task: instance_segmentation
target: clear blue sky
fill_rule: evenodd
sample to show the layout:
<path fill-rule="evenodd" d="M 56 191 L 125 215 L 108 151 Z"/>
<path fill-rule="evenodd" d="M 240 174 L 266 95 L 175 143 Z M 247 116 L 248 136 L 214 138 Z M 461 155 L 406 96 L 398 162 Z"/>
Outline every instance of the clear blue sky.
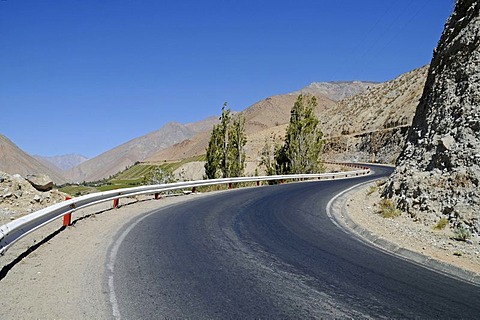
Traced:
<path fill-rule="evenodd" d="M 178 0 L 0 0 L 0 132 L 28 153 L 47 156 L 75 153 L 93 157 L 129 140 L 158 129 L 171 120 L 183 123 L 194 122 L 219 113 L 224 100 L 234 110 L 241 110 L 268 96 L 295 91 L 312 82 L 350 80 L 386 81 L 413 69 L 429 63 L 446 21 L 454 7 L 454 0 L 294 0 L 244 0 L 240 1 Z"/>

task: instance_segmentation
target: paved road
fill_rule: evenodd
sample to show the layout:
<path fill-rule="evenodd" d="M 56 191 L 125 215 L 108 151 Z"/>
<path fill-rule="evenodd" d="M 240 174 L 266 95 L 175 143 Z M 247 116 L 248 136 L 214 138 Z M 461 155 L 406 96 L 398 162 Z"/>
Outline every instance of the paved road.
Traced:
<path fill-rule="evenodd" d="M 445 276 L 384 253 L 366 245 L 337 228 L 326 216 L 325 209 L 329 199 L 343 189 L 370 178 L 324 182 L 319 181 L 234 190 L 200 198 L 167 208 L 146 216 L 122 236 L 115 259 L 113 279 L 114 291 L 113 298 L 123 319 L 148 319 L 171 318 L 210 319 L 364 318 L 478 319 L 480 314 L 480 288 Z M 377 168 L 377 175 L 386 175 L 391 169 Z"/>

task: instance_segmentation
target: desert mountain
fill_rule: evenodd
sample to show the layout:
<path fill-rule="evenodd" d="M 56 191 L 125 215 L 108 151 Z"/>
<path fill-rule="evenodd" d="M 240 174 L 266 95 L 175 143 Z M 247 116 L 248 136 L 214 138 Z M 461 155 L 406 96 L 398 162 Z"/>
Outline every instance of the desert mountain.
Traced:
<path fill-rule="evenodd" d="M 59 171 L 47 166 L 23 151 L 5 136 L 0 133 L 0 171 L 10 174 L 19 174 L 23 176 L 26 176 L 30 174 L 47 174 L 57 185 L 65 183 L 65 179 Z"/>
<path fill-rule="evenodd" d="M 88 160 L 88 158 L 84 156 L 77 154 L 66 154 L 68 155 L 49 156 L 51 157 L 36 155 L 32 156 L 44 164 L 53 165 L 58 169 L 65 171 L 70 169 Z"/>
<path fill-rule="evenodd" d="M 446 25 L 433 57 L 422 97 L 416 111 L 412 126 L 409 132 L 407 142 L 397 162 L 397 166 L 384 191 L 384 196 L 392 198 L 398 206 L 412 216 L 428 225 L 434 224 L 441 218 L 447 219 L 451 226 L 480 233 L 480 196 L 479 192 L 480 176 L 480 87 L 479 81 L 480 69 L 479 57 L 480 53 L 480 2 L 471 0 L 459 0 Z"/>
<path fill-rule="evenodd" d="M 65 175 L 68 180 L 73 182 L 92 181 L 100 180 L 108 177 L 122 170 L 138 161 L 141 161 L 158 151 L 166 148 L 174 144 L 185 140 L 204 130 L 213 126 L 215 119 L 211 117 L 202 121 L 185 125 L 175 122 L 168 123 L 160 129 L 138 138 L 133 139 L 96 157 L 82 163 L 66 172 Z"/>

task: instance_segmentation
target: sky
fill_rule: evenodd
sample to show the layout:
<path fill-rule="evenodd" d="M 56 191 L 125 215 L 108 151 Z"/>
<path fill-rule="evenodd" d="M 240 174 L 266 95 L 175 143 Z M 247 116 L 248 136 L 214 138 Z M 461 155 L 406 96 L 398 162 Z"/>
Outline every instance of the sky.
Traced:
<path fill-rule="evenodd" d="M 132 139 L 156 130 L 171 121 L 186 123 L 195 122 L 220 113 L 224 101 L 232 110 L 239 111 L 269 96 L 297 91 L 313 82 L 359 80 L 383 82 L 429 63 L 446 21 L 454 7 L 454 0 L 294 0 L 201 0 L 0 0 L 0 132 L 29 154 L 47 156 L 75 153 L 92 158 Z"/>

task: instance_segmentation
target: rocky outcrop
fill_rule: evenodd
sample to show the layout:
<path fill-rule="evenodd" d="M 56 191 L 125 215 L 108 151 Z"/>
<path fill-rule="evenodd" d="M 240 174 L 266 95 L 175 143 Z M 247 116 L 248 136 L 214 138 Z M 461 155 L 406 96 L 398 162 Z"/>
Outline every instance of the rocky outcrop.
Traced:
<path fill-rule="evenodd" d="M 402 150 L 409 126 L 399 126 L 394 128 L 384 129 L 352 135 L 348 135 L 326 138 L 324 148 L 324 157 L 329 161 L 363 162 L 382 163 L 393 164 Z"/>
<path fill-rule="evenodd" d="M 18 174 L 11 175 L 0 171 L 0 225 L 3 225 L 11 220 L 33 212 L 54 204 L 65 200 L 68 195 L 55 189 L 44 191 L 40 191 L 33 187 L 31 183 Z"/>
<path fill-rule="evenodd" d="M 397 162 L 397 168 L 383 191 L 384 196 L 394 199 L 398 207 L 417 219 L 429 224 L 433 223 L 441 217 L 448 218 L 452 227 L 468 228 L 476 233 L 480 232 L 480 190 L 479 186 L 480 174 L 480 2 L 473 0 L 459 0 L 452 15 L 447 22 L 431 63 L 424 91 L 416 112 L 405 146 Z"/>

